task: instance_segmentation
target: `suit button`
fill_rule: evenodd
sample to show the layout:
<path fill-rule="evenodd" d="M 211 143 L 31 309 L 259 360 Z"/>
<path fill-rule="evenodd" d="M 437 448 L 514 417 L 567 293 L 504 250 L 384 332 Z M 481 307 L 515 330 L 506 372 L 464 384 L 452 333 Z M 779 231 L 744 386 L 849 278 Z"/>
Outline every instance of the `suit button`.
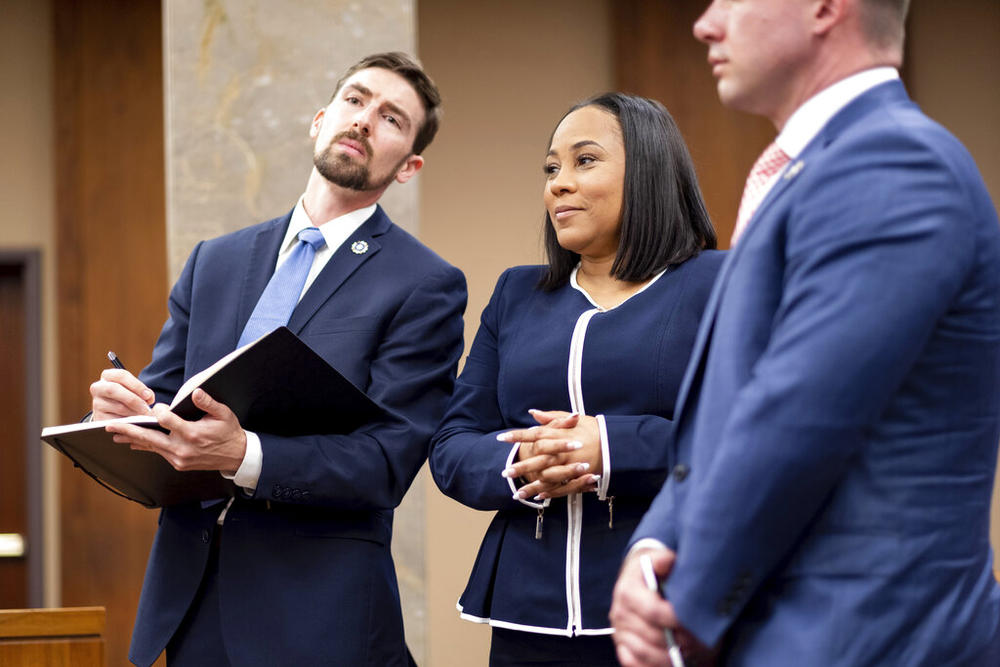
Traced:
<path fill-rule="evenodd" d="M 672 471 L 674 478 L 677 482 L 683 482 L 688 476 L 690 472 L 690 468 L 684 464 L 677 464 Z"/>
<path fill-rule="evenodd" d="M 209 530 L 207 529 L 203 529 L 201 535 L 201 536 L 203 543 L 209 543 L 211 538 L 211 534 Z"/>

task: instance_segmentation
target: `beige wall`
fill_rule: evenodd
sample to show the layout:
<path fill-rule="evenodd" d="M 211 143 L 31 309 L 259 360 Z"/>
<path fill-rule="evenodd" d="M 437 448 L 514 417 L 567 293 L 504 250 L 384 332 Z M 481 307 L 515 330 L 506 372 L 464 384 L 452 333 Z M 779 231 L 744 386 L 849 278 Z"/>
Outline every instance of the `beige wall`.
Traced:
<path fill-rule="evenodd" d="M 512 0 L 502 3 L 481 3 L 458 0 L 420 0 L 418 4 L 418 54 L 443 93 L 445 113 L 439 136 L 425 154 L 428 163 L 422 174 L 420 238 L 466 272 L 471 293 L 466 314 L 466 345 L 471 344 L 482 311 L 503 268 L 541 261 L 542 163 L 551 131 L 570 103 L 613 86 L 609 4 L 606 0 Z M 429 482 L 427 491 L 428 666 L 443 667 L 486 664 L 489 629 L 459 619 L 455 605 L 471 568 L 481 538 L 492 514 L 468 509 L 446 498 Z"/>
<path fill-rule="evenodd" d="M 42 419 L 45 424 L 55 423 L 57 411 L 56 384 L 54 233 L 55 224 L 52 110 L 52 8 L 50 0 L 5 0 L 0 25 L 0 81 L 4 81 L 4 91 L 0 96 L 0 144 L 4 150 L 0 162 L 0 247 L 7 249 L 39 249 L 42 256 L 42 387 Z M 57 514 L 56 453 L 47 446 L 43 451 L 43 487 L 46 491 L 43 512 L 45 544 L 54 546 L 58 537 Z M 45 605 L 58 605 L 58 548 L 48 548 L 46 552 L 44 579 Z"/>

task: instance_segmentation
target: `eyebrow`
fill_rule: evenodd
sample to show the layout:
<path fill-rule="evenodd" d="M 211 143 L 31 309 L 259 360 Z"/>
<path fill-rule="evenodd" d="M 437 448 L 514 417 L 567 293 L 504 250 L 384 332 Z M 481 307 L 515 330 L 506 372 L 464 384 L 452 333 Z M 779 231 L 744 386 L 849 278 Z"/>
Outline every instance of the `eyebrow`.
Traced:
<path fill-rule="evenodd" d="M 409 125 L 412 122 L 409 116 L 401 107 L 390 101 L 384 101 L 382 105 L 392 113 L 401 117 L 405 124 Z M 367 97 L 373 97 L 373 92 L 364 85 L 354 82 L 345 85 L 345 88 L 350 88 Z"/>
<path fill-rule="evenodd" d="M 603 146 L 597 142 L 592 140 L 582 140 L 573 144 L 570 148 L 574 151 L 579 149 L 585 146 L 592 145 L 605 150 Z M 552 148 L 547 155 L 552 156 L 556 155 L 556 151 Z"/>

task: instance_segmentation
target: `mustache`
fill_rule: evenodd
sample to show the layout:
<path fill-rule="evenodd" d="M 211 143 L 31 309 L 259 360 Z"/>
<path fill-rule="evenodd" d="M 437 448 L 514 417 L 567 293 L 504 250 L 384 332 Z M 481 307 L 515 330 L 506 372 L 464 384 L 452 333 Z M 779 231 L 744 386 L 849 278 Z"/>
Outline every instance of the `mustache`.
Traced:
<path fill-rule="evenodd" d="M 331 140 L 330 144 L 331 146 L 342 139 L 349 139 L 358 142 L 364 150 L 366 156 L 370 157 L 372 153 L 371 146 L 367 138 L 362 134 L 352 129 L 337 133 Z"/>

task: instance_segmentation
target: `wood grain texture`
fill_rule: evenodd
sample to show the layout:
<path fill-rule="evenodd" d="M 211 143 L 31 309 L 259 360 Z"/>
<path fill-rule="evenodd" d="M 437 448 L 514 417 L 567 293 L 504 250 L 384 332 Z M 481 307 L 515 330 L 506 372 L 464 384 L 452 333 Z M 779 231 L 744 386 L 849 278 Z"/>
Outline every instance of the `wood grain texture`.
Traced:
<path fill-rule="evenodd" d="M 721 249 L 728 245 L 745 179 L 755 159 L 776 134 L 772 125 L 765 120 L 727 109 L 719 102 L 707 58 L 707 47 L 695 40 L 691 27 L 708 3 L 701 0 L 635 0 L 612 3 L 616 85 L 619 90 L 657 99 L 667 107 L 684 136 L 692 156 L 709 213 L 718 234 Z"/>
<path fill-rule="evenodd" d="M 0 322 L 4 323 L 0 328 L 0 367 L 0 423 L 5 424 L 0 434 L 0 533 L 18 533 L 24 535 L 30 549 L 31 543 L 28 528 L 26 500 L 28 491 L 26 483 L 26 428 L 25 419 L 27 404 L 24 388 L 25 380 L 25 315 L 23 267 L 0 262 Z M 22 607 L 28 605 L 27 557 L 0 557 L 0 607 Z"/>
<path fill-rule="evenodd" d="M 89 408 L 88 385 L 100 376 L 108 348 L 115 350 L 136 373 L 149 359 L 155 338 L 165 317 L 166 275 L 161 9 L 159 0 L 69 0 L 56 4 L 54 11 L 57 233 L 60 422 L 77 421 Z M 156 514 L 112 495 L 64 461 L 61 470 L 61 567 L 62 603 L 69 605 L 104 605 L 107 609 L 109 663 L 117 665 L 127 664 L 127 650 L 149 547 L 156 527 Z"/>
<path fill-rule="evenodd" d="M 104 633 L 106 615 L 104 607 L 80 607 L 76 608 L 32 609 L 16 609 L 0 610 L 0 638 L 16 638 L 29 639 L 71 637 L 98 637 Z"/>

